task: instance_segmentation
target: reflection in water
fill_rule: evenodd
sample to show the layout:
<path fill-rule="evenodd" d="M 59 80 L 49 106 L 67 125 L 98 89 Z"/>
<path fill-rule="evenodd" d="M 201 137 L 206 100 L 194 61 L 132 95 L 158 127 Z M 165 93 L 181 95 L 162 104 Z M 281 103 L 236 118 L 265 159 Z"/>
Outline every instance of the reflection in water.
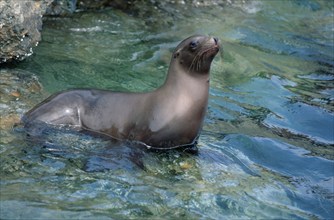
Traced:
<path fill-rule="evenodd" d="M 5 219 L 16 218 L 97 218 L 101 219 L 136 218 L 233 219 L 237 218 L 288 219 L 333 218 L 334 171 L 333 59 L 333 2 L 308 0 L 304 1 L 250 1 L 244 4 L 192 7 L 187 4 L 166 4 L 147 20 L 110 9 L 97 12 L 77 13 L 69 17 L 47 18 L 44 24 L 43 39 L 33 56 L 24 62 L 0 71 L 1 82 L 0 95 L 1 127 L 0 142 L 1 164 L 0 172 L 1 178 L 0 216 Z M 224 49 L 224 56 L 215 59 L 212 68 L 209 107 L 202 134 L 199 141 L 199 155 L 193 155 L 180 151 L 156 152 L 139 148 L 130 143 L 116 143 L 68 130 L 50 130 L 42 140 L 29 140 L 20 126 L 13 126 L 22 114 L 53 92 L 70 88 L 97 88 L 126 91 L 147 91 L 162 85 L 170 60 L 171 52 L 181 39 L 196 33 L 206 33 L 220 38 Z"/>

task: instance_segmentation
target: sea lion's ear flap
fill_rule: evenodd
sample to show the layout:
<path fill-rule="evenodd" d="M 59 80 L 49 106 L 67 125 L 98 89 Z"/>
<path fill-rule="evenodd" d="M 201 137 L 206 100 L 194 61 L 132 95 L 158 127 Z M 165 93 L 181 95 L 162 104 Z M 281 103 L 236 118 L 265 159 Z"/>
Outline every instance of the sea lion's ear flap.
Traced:
<path fill-rule="evenodd" d="M 180 54 L 180 50 L 178 50 L 174 52 L 173 58 L 176 59 Z"/>

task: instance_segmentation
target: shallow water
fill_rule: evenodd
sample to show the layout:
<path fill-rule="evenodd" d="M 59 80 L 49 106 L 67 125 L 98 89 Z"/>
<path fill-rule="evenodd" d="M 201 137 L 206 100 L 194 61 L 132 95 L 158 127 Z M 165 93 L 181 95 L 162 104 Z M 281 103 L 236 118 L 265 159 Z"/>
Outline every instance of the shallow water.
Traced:
<path fill-rule="evenodd" d="M 0 215 L 2 219 L 19 218 L 30 219 L 35 218 L 62 219 L 66 218 L 99 219 L 157 218 L 206 219 L 334 219 L 334 149 L 334 107 L 333 3 L 329 1 L 300 0 L 296 1 L 250 1 L 245 4 L 192 7 L 188 5 L 166 4 L 148 19 L 146 15 L 131 16 L 118 10 L 108 9 L 98 12 L 84 12 L 61 18 L 46 18 L 42 35 L 43 39 L 33 56 L 18 65 L 2 68 L 0 72 L 1 90 L 1 139 L 0 143 L 1 163 L 1 192 Z M 126 91 L 146 91 L 154 89 L 163 83 L 173 48 L 183 39 L 193 34 L 210 34 L 219 38 L 224 49 L 224 54 L 215 58 L 212 67 L 209 105 L 204 127 L 199 142 L 199 155 L 191 155 L 180 151 L 154 152 L 138 148 L 129 143 L 115 143 L 65 129 L 48 131 L 46 141 L 29 140 L 20 126 L 13 126 L 26 111 L 54 92 L 70 88 L 99 88 Z"/>

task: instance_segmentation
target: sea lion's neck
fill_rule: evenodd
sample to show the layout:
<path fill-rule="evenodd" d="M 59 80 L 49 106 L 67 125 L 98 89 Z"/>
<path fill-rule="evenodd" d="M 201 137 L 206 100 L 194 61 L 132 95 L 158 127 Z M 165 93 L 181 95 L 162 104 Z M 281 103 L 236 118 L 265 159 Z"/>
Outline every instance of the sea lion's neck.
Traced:
<path fill-rule="evenodd" d="M 208 92 L 209 86 L 209 72 L 207 73 L 201 73 L 191 72 L 191 70 L 186 69 L 186 70 L 176 61 L 178 60 L 172 60 L 168 72 L 165 82 L 159 89 L 160 90 L 168 91 L 169 90 L 178 90 L 176 91 L 184 90 L 188 90 L 190 93 L 193 89 L 195 94 L 197 90 L 204 92 Z"/>

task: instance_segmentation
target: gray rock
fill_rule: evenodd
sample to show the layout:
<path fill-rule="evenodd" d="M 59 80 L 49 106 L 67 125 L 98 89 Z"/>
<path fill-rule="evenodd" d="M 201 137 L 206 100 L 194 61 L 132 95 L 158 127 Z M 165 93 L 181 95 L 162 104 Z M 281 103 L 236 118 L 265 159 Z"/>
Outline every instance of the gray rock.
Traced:
<path fill-rule="evenodd" d="M 46 9 L 53 0 L 0 0 L 0 63 L 2 63 L 14 60 L 21 60 L 32 54 L 33 47 L 37 45 L 41 38 L 40 32 L 42 28 L 42 17 Z"/>

